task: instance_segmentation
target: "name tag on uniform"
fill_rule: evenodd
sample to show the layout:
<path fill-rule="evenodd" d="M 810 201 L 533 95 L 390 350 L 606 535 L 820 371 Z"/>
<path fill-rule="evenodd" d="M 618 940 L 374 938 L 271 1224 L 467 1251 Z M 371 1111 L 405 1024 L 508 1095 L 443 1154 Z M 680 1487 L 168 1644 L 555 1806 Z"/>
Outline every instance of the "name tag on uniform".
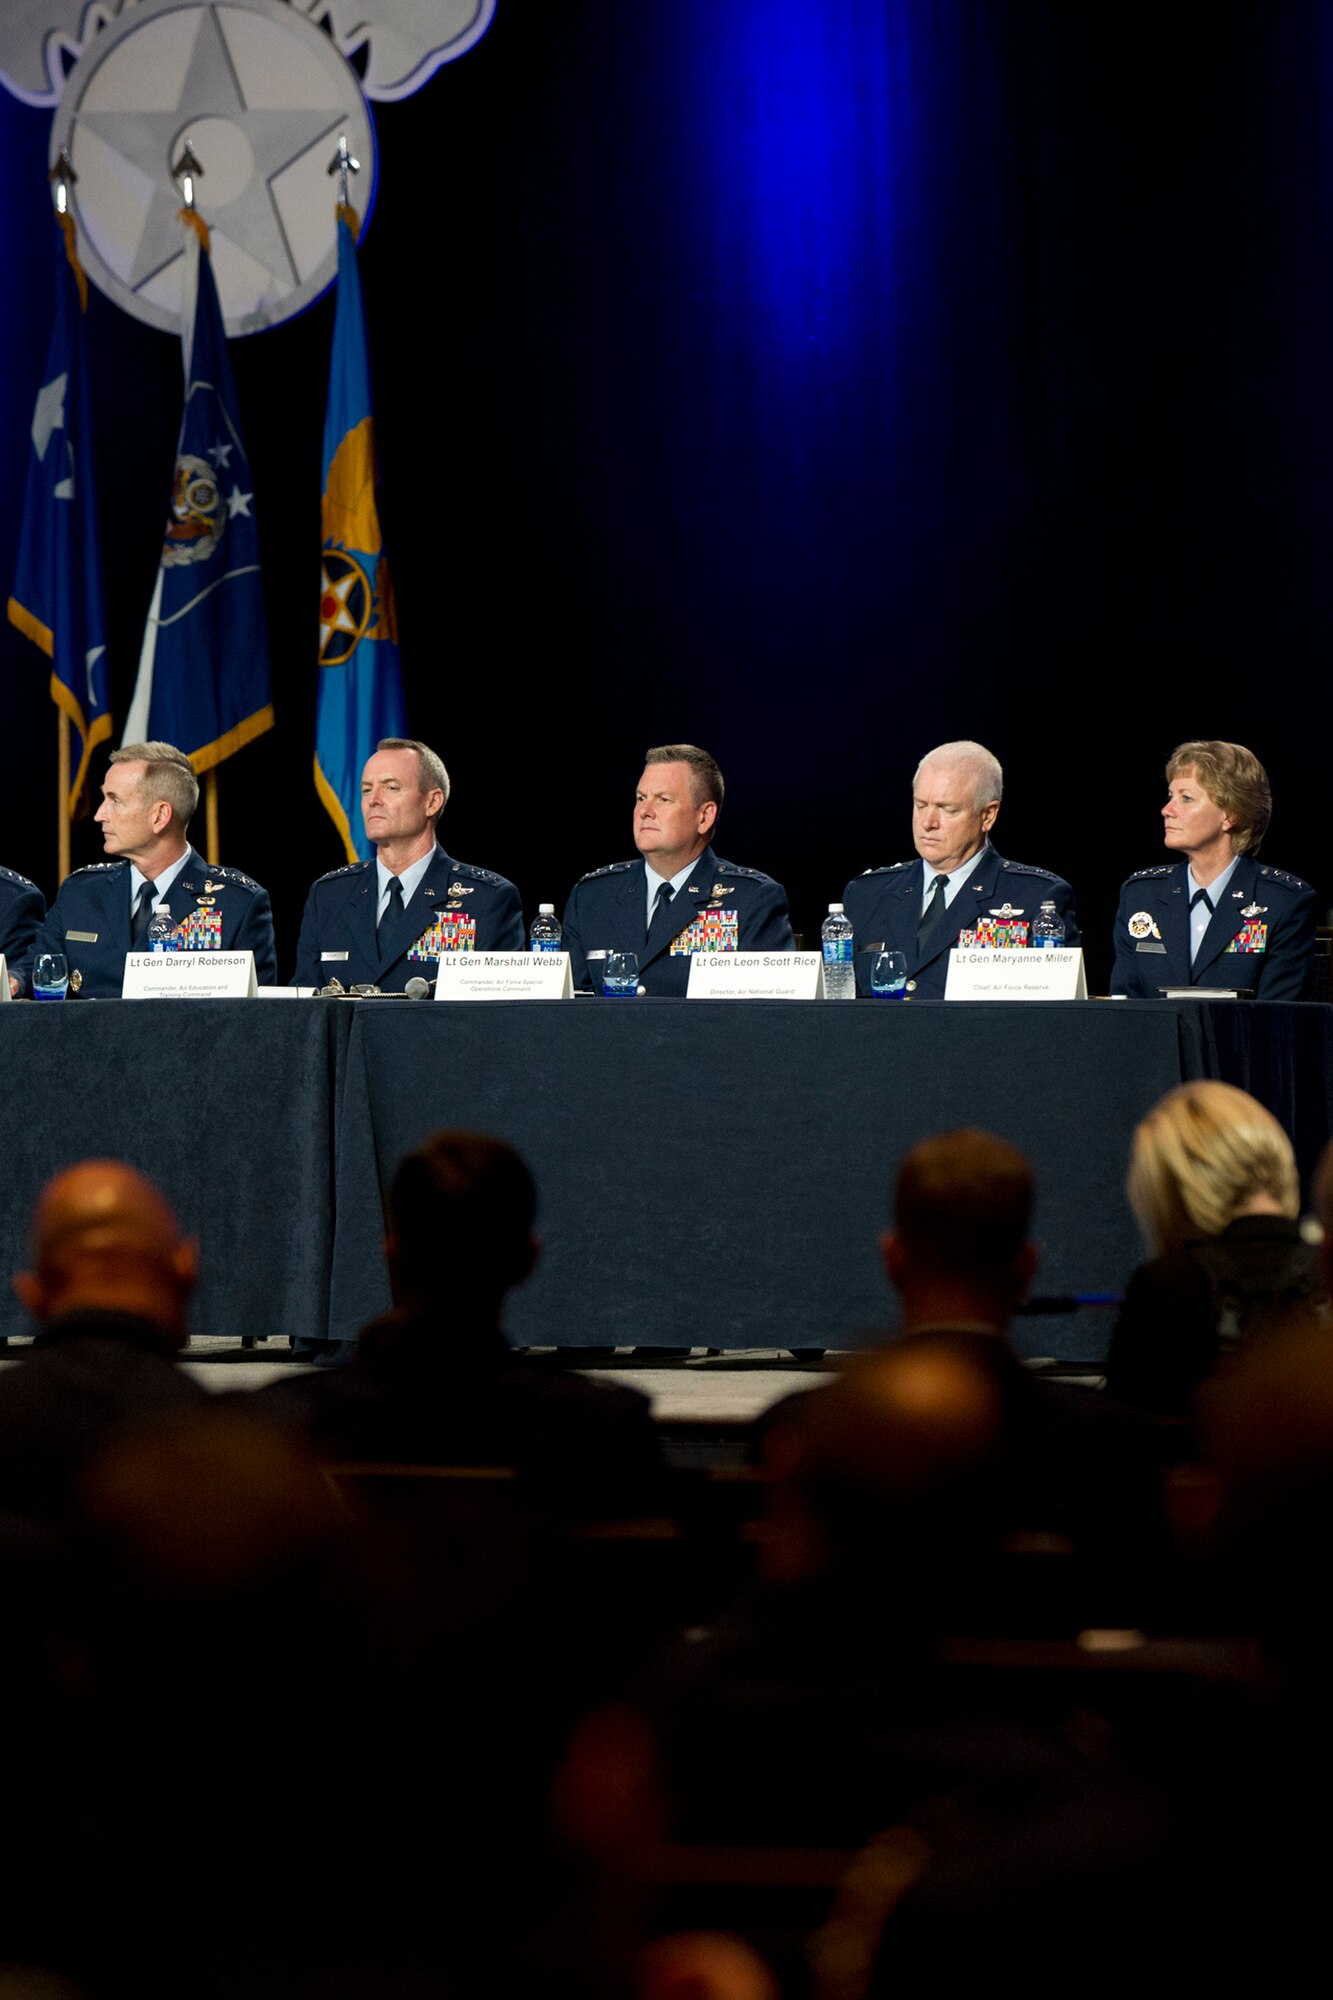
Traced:
<path fill-rule="evenodd" d="M 320 962 L 346 962 L 350 956 L 349 951 L 324 951 L 320 953 Z"/>
<path fill-rule="evenodd" d="M 66 933 L 67 942 L 90 943 L 94 944 L 98 942 L 99 934 L 95 932 L 91 932 L 69 929 Z"/>

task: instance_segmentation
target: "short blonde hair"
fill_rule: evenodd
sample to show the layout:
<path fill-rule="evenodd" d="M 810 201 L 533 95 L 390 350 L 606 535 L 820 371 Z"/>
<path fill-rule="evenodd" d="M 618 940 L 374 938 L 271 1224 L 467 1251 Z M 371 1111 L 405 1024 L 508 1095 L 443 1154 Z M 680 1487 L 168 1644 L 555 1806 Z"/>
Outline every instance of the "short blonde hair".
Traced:
<path fill-rule="evenodd" d="M 1299 1181 L 1292 1145 L 1275 1117 L 1246 1092 L 1223 1082 L 1205 1081 L 1181 1085 L 1162 1098 L 1135 1129 L 1126 1189 L 1130 1205 L 1149 1245 L 1157 1255 L 1197 1238 L 1219 1235 L 1255 1195 L 1269 1195 L 1290 1220 L 1299 1216 Z"/>
<path fill-rule="evenodd" d="M 1233 818 L 1230 840 L 1233 853 L 1258 853 L 1271 818 L 1272 802 L 1271 788 L 1262 763 L 1246 746 L 1222 740 L 1191 740 L 1176 747 L 1166 766 L 1167 783 L 1192 772 L 1213 803 Z"/>

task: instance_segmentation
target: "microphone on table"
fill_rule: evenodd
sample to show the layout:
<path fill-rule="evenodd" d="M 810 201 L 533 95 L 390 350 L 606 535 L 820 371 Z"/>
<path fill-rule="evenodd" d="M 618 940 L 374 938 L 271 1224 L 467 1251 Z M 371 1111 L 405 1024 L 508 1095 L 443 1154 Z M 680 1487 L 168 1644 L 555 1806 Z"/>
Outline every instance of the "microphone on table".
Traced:
<path fill-rule="evenodd" d="M 406 982 L 405 993 L 407 998 L 411 1000 L 429 999 L 431 995 L 431 985 L 423 976 L 415 975 Z"/>

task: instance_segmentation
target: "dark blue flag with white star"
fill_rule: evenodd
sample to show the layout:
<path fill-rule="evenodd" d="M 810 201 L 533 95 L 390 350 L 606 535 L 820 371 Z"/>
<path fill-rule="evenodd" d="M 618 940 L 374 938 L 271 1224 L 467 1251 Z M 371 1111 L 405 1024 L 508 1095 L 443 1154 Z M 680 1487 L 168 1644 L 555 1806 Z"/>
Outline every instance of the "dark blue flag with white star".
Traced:
<path fill-rule="evenodd" d="M 92 428 L 83 332 L 84 277 L 75 252 L 73 220 L 64 213 L 56 218 L 62 234 L 56 248 L 56 305 L 46 366 L 34 409 L 21 541 L 8 614 L 10 621 L 36 643 L 51 661 L 50 692 L 79 735 L 67 805 L 72 818 L 85 784 L 91 750 L 111 733 L 102 593 L 92 461 Z"/>
<path fill-rule="evenodd" d="M 187 271 L 182 296 L 195 307 L 182 335 L 187 356 L 185 401 L 160 564 L 124 741 L 167 740 L 190 756 L 197 772 L 207 772 L 274 725 L 252 478 L 239 426 L 238 404 L 207 242 L 207 230 L 187 211 L 187 258 L 197 266 L 197 284 Z"/>

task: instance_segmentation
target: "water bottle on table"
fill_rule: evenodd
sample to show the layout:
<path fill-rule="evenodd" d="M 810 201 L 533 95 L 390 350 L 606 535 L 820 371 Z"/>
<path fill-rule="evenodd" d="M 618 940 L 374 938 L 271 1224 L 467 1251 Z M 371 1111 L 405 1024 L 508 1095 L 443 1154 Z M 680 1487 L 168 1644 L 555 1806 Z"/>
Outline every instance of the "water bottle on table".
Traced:
<path fill-rule="evenodd" d="M 1041 904 L 1038 916 L 1032 927 L 1031 940 L 1033 949 L 1058 949 L 1063 947 L 1065 940 L 1065 927 L 1053 900 L 1045 900 Z"/>
<path fill-rule="evenodd" d="M 154 903 L 145 941 L 147 950 L 157 955 L 178 950 L 175 925 L 168 905 L 164 900 Z"/>
<path fill-rule="evenodd" d="M 855 998 L 855 976 L 853 958 L 853 925 L 846 915 L 842 903 L 830 903 L 828 915 L 821 926 L 822 949 L 826 997 L 830 999 Z"/>
<path fill-rule="evenodd" d="M 539 910 L 530 927 L 530 953 L 557 952 L 562 949 L 562 926 L 555 914 L 553 904 L 539 904 Z"/>

